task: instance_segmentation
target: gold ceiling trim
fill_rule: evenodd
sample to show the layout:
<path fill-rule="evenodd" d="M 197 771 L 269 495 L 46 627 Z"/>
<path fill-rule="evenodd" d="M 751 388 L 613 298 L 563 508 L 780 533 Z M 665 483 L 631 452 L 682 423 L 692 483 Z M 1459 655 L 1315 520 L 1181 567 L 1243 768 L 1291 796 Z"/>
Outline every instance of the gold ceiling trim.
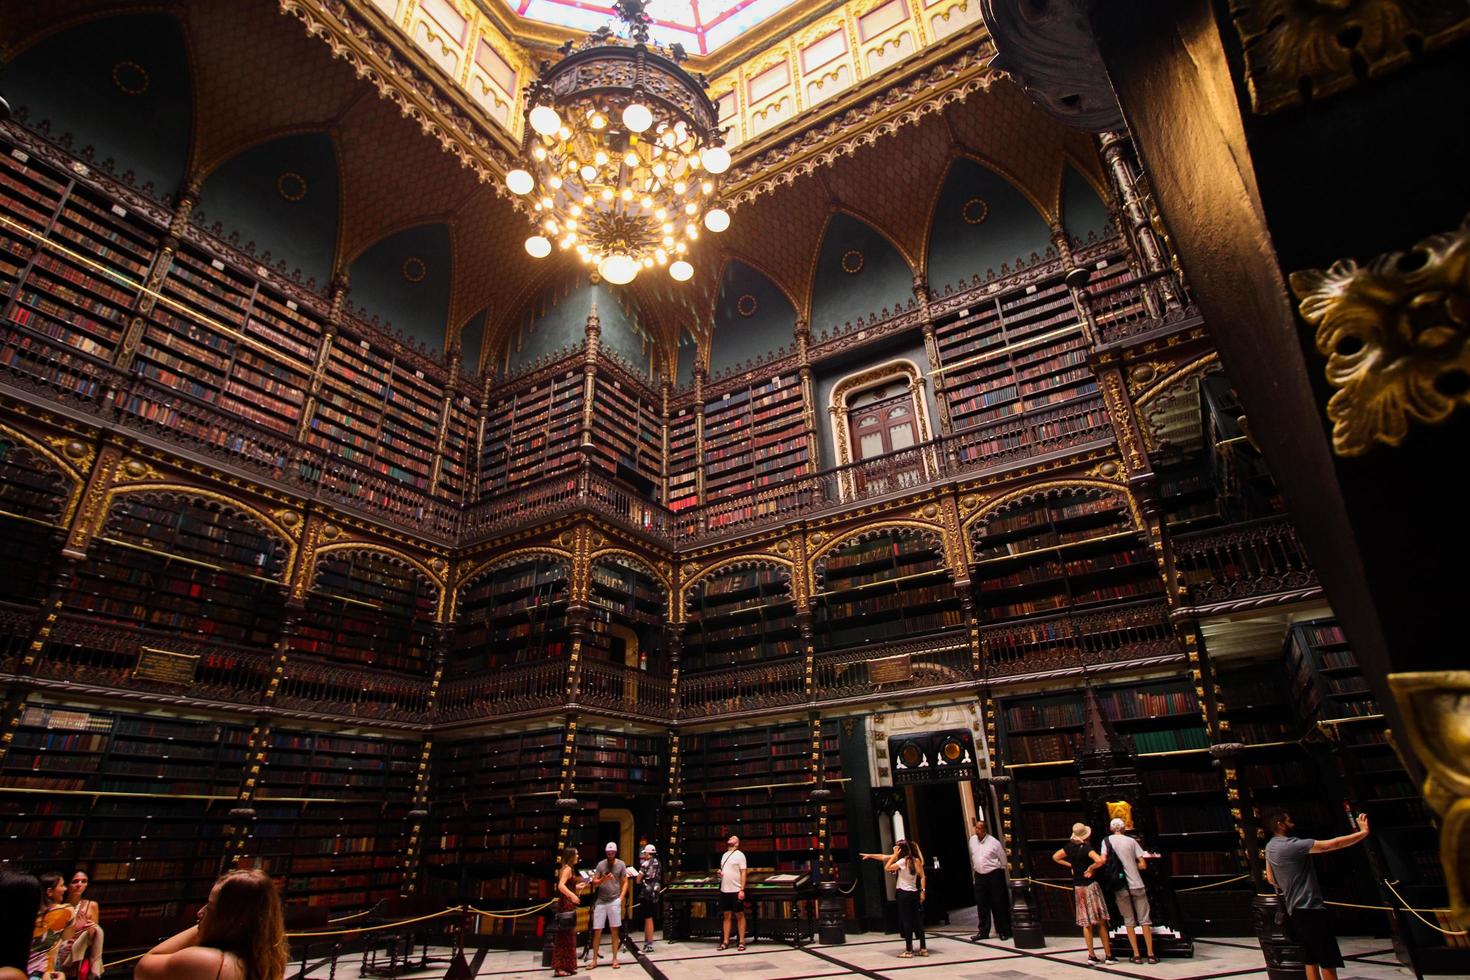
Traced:
<path fill-rule="evenodd" d="M 322 38 L 335 56 L 349 62 L 357 76 L 371 83 L 380 97 L 394 102 L 402 113 L 482 181 L 494 183 L 498 195 L 507 196 L 500 177 L 511 167 L 516 144 L 510 135 L 480 119 L 484 112 L 471 104 L 469 98 L 419 53 L 405 35 L 376 27 L 353 0 L 278 0 L 280 12 L 302 21 L 308 36 Z M 446 84 L 435 81 L 442 76 Z"/>
<path fill-rule="evenodd" d="M 790 124 L 736 149 L 737 162 L 727 178 L 725 200 L 730 211 L 854 153 L 858 149 L 967 98 L 976 91 L 987 90 L 1006 74 L 989 66 L 996 52 L 989 35 L 966 37 L 956 44 L 937 47 L 923 56 L 903 63 L 894 74 L 883 73 L 819 110 L 798 117 Z"/>

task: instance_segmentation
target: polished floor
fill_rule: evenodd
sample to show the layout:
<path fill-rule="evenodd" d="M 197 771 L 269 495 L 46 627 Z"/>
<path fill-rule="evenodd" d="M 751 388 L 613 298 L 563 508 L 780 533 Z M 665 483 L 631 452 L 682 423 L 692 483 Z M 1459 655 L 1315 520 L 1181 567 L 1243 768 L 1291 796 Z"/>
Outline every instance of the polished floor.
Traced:
<path fill-rule="evenodd" d="M 605 941 L 603 960 L 590 975 L 608 980 L 717 980 L 816 980 L 820 978 L 863 977 L 875 980 L 1079 980 L 1100 975 L 1148 980 L 1267 980 L 1261 953 L 1253 938 L 1198 939 L 1193 959 L 1166 959 L 1154 966 L 1129 964 L 1125 958 L 1114 966 L 1088 968 L 1085 947 L 1080 938 L 1051 938 L 1043 950 L 1016 950 L 1007 942 L 972 942 L 958 931 L 943 928 L 929 937 L 929 958 L 900 959 L 903 943 L 894 936 L 853 935 L 845 945 L 793 947 L 763 943 L 751 944 L 745 952 L 717 952 L 714 942 L 656 942 L 653 954 L 632 954 L 624 947 L 617 972 L 612 971 Z M 1397 963 L 1385 939 L 1344 939 L 1341 944 L 1348 965 L 1338 973 L 1342 980 L 1407 980 L 1413 973 Z M 551 977 L 551 970 L 540 967 L 540 953 L 487 951 L 466 955 L 474 976 L 510 980 Z M 358 980 L 358 964 L 355 958 L 340 962 L 334 980 Z M 401 975 L 412 980 L 444 976 L 444 965 L 426 971 Z M 329 966 L 323 962 L 312 967 L 308 980 L 327 980 Z M 585 961 L 577 976 L 586 976 Z"/>

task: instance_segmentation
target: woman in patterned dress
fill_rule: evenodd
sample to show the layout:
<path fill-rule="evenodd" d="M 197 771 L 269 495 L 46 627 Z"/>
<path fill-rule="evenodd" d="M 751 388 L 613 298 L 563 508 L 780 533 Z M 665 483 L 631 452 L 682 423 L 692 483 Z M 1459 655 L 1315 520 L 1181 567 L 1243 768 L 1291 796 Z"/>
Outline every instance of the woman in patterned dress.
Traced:
<path fill-rule="evenodd" d="M 575 889 L 582 883 L 575 867 L 579 854 L 575 847 L 567 847 L 563 854 L 557 882 L 558 910 L 556 931 L 552 951 L 552 966 L 556 977 L 565 977 L 575 974 L 577 966 L 576 933 L 576 909 L 581 904 Z"/>

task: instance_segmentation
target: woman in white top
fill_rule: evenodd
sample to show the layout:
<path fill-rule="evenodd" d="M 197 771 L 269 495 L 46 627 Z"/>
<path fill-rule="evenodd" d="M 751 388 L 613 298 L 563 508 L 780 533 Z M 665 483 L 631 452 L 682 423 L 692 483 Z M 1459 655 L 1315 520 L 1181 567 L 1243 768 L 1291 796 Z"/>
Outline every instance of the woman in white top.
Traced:
<path fill-rule="evenodd" d="M 922 906 L 925 894 L 926 880 L 923 856 L 917 845 L 908 841 L 900 841 L 895 844 L 894 851 L 885 864 L 885 870 L 897 875 L 896 892 L 900 930 L 905 942 L 905 951 L 899 954 L 900 958 L 913 958 L 913 940 L 916 933 L 919 944 L 918 956 L 928 957 L 924 927 Z"/>

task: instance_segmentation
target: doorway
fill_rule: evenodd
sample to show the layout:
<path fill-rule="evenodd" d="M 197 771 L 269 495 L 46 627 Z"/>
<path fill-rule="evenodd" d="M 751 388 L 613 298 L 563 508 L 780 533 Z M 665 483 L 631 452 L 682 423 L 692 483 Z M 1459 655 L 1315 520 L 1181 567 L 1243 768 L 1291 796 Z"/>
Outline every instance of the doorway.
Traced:
<path fill-rule="evenodd" d="M 932 922 L 947 920 L 948 912 L 973 906 L 974 900 L 968 853 L 968 838 L 971 832 L 958 782 L 947 782 L 905 786 L 905 812 L 908 832 L 919 844 L 925 856 L 929 878 L 925 920 Z"/>

